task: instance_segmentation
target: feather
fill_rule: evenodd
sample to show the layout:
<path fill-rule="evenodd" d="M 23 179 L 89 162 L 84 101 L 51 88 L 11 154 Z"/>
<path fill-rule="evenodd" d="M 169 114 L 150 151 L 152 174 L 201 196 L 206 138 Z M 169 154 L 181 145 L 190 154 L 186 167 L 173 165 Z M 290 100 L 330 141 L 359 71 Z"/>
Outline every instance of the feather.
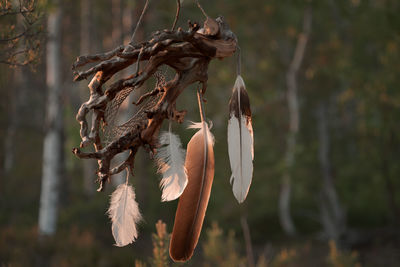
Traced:
<path fill-rule="evenodd" d="M 169 131 L 161 134 L 159 139 L 160 147 L 156 155 L 156 159 L 158 167 L 158 172 L 162 174 L 163 177 L 160 183 L 160 187 L 162 188 L 162 201 L 169 201 L 177 199 L 181 195 L 185 188 L 188 182 L 186 170 L 184 164 L 185 151 L 182 147 L 180 140 L 178 136 Z"/>
<path fill-rule="evenodd" d="M 170 243 L 170 256 L 175 261 L 186 261 L 191 258 L 199 238 L 207 207 L 210 195 L 214 174 L 214 154 L 213 150 L 214 138 L 205 122 L 202 122 L 191 125 L 190 128 L 201 128 L 197 132 L 191 139 L 188 144 L 185 165 L 188 177 L 188 184 L 179 200 L 174 223 L 172 235 Z"/>
<path fill-rule="evenodd" d="M 141 219 L 141 215 L 138 206 L 137 202 L 135 200 L 135 195 L 134 191 L 132 187 L 126 184 L 122 184 L 117 187 L 117 189 L 112 193 L 111 197 L 110 206 L 108 210 L 108 215 L 112 222 L 112 233 L 114 237 L 116 243 L 115 245 L 119 247 L 125 246 L 131 243 L 136 239 L 138 234 L 137 230 L 136 225 Z"/>
<path fill-rule="evenodd" d="M 254 149 L 253 146 L 253 132 L 249 99 L 242 76 L 238 75 L 235 83 L 229 105 L 230 105 L 230 118 L 228 124 L 228 150 L 232 174 L 229 182 L 232 184 L 233 193 L 238 202 L 241 203 L 246 199 L 250 186 L 252 180 L 253 170 Z"/>

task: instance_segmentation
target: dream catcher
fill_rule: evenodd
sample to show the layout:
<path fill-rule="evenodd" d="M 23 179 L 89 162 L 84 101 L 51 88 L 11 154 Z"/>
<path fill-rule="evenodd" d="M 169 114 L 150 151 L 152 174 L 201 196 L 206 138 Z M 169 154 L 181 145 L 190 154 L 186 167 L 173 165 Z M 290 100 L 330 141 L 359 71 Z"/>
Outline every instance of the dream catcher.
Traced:
<path fill-rule="evenodd" d="M 206 119 L 203 96 L 206 92 L 209 62 L 214 59 L 221 59 L 232 56 L 237 50 L 238 58 L 238 71 L 229 104 L 228 139 L 228 151 L 232 173 L 230 179 L 234 195 L 240 204 L 244 201 L 248 193 L 252 178 L 253 168 L 253 133 L 249 100 L 245 85 L 240 73 L 240 55 L 236 37 L 221 16 L 215 19 L 210 18 L 196 1 L 205 17 L 203 26 L 189 22 L 188 30 L 174 29 L 179 16 L 180 0 L 172 29 L 155 32 L 150 40 L 139 44 L 133 43 L 133 37 L 129 44 L 120 46 L 111 51 L 102 54 L 79 56 L 73 66 L 76 81 L 92 77 L 89 84 L 90 96 L 89 100 L 81 105 L 76 117 L 80 124 L 81 148 L 74 148 L 73 153 L 80 158 L 96 159 L 98 163 L 97 179 L 100 192 L 115 174 L 126 171 L 126 182 L 118 186 L 112 194 L 108 213 L 112 223 L 112 232 L 117 246 L 124 246 L 133 242 L 137 237 L 137 223 L 141 218 L 133 187 L 129 183 L 130 174 L 134 173 L 134 160 L 138 148 L 142 147 L 154 156 L 161 178 L 162 201 L 170 201 L 179 198 L 170 245 L 170 257 L 176 261 L 185 261 L 191 258 L 199 238 L 209 199 L 214 176 L 214 138 L 210 130 L 211 126 Z M 191 84 L 197 84 L 197 100 L 201 121 L 188 127 L 196 131 L 187 145 L 186 152 L 178 136 L 172 132 L 171 121 L 183 123 L 186 111 L 176 110 L 176 101 L 180 94 Z M 142 93 L 134 103 L 135 110 L 130 118 L 123 123 L 118 122 L 118 111 L 122 103 L 133 93 L 138 91 L 152 76 L 156 80 L 154 88 Z M 110 84 L 106 84 L 114 75 L 132 65 L 137 66 L 132 74 Z M 117 155 L 126 151 L 130 152 L 125 159 L 115 166 L 111 166 L 111 160 Z M 174 71 L 174 76 L 168 80 L 163 70 L 166 66 Z M 159 133 L 164 119 L 169 121 L 168 131 Z M 86 71 L 76 71 L 89 63 L 97 63 Z M 95 152 L 86 152 L 81 149 L 92 145 Z M 137 25 L 138 27 L 147 6 L 147 2 Z M 87 119 L 91 115 L 90 130 Z"/>

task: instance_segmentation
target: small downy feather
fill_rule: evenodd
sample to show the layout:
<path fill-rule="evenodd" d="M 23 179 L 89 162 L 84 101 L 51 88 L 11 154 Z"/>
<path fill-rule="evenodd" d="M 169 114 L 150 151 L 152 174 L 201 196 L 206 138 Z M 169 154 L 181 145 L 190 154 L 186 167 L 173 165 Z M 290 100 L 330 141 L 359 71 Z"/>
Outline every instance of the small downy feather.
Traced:
<path fill-rule="evenodd" d="M 234 85 L 229 105 L 230 111 L 230 118 L 228 124 L 228 148 L 230 163 L 232 174 L 230 180 L 234 195 L 238 202 L 241 203 L 246 199 L 250 186 L 252 180 L 254 151 L 253 144 L 253 130 L 252 125 L 250 104 L 248 95 L 242 78 L 239 74 Z"/>
<path fill-rule="evenodd" d="M 194 124 L 188 128 L 199 128 L 200 130 L 193 136 L 188 144 L 185 165 L 188 177 L 188 184 L 179 200 L 174 223 L 170 244 L 170 256 L 175 261 L 186 261 L 191 258 L 199 238 L 207 207 L 210 195 L 214 174 L 214 154 L 213 150 L 214 138 L 205 122 Z"/>
<path fill-rule="evenodd" d="M 160 182 L 160 186 L 162 189 L 162 201 L 169 201 L 177 199 L 181 195 L 185 188 L 188 182 L 187 174 L 186 169 L 184 165 L 185 151 L 182 147 L 180 140 L 178 136 L 168 131 L 161 134 L 159 139 L 160 147 L 156 155 L 156 159 L 158 167 L 158 172 L 162 174 L 163 178 Z"/>
<path fill-rule="evenodd" d="M 116 243 L 115 245 L 119 247 L 125 246 L 131 243 L 136 239 L 138 234 L 136 225 L 142 218 L 139 210 L 137 202 L 135 200 L 135 194 L 132 186 L 126 184 L 122 184 L 117 187 L 117 189 L 112 193 L 111 197 L 110 206 L 108 210 L 108 215 L 112 222 L 112 233 Z"/>

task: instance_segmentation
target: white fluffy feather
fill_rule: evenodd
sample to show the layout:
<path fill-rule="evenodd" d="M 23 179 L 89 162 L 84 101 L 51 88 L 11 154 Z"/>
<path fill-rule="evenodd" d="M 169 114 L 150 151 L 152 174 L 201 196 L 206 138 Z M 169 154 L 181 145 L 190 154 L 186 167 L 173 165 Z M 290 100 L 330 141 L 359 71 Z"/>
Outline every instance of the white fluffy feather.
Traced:
<path fill-rule="evenodd" d="M 205 143 L 208 144 L 214 145 L 215 139 L 213 134 L 211 133 L 210 128 L 212 128 L 212 122 L 210 122 L 210 126 L 205 122 L 191 122 L 191 125 L 188 126 L 188 129 L 199 129 L 199 131 L 195 133 L 198 134 L 202 134 L 203 131 L 206 130 L 206 132 L 205 139 L 206 137 Z"/>
<path fill-rule="evenodd" d="M 233 92 L 237 94 L 238 100 L 238 104 L 240 120 L 235 116 L 234 112 L 231 112 L 228 124 L 228 150 L 232 174 L 230 180 L 235 198 L 241 203 L 246 199 L 250 186 L 252 180 L 254 151 L 253 144 L 253 131 L 250 117 L 249 119 L 240 109 L 240 90 L 245 90 L 245 86 L 243 80 L 239 74 L 235 83 Z"/>
<path fill-rule="evenodd" d="M 186 170 L 184 166 L 185 156 L 185 151 L 182 147 L 180 140 L 178 136 L 169 132 L 165 132 L 160 135 L 159 141 L 161 145 L 156 155 L 158 170 L 163 176 L 162 180 L 160 182 L 160 186 L 162 189 L 162 201 L 169 201 L 177 199 L 183 192 L 188 182 Z"/>
<path fill-rule="evenodd" d="M 122 184 L 117 187 L 117 189 L 112 193 L 111 197 L 110 206 L 108 210 L 108 214 L 112 222 L 112 233 L 114 237 L 116 243 L 115 245 L 120 247 L 125 246 L 131 243 L 136 239 L 138 234 L 136 225 L 142 218 L 139 210 L 137 202 L 135 200 L 135 195 L 134 191 L 132 187 L 126 184 Z"/>

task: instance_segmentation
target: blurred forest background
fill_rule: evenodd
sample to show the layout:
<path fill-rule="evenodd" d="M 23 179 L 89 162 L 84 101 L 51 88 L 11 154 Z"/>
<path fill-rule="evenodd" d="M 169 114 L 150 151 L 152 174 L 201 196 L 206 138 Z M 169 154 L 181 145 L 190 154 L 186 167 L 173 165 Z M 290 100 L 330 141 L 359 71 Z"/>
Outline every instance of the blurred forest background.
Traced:
<path fill-rule="evenodd" d="M 235 57 L 210 63 L 206 113 L 214 125 L 216 164 L 215 180 L 200 241 L 192 260 L 183 265 L 198 266 L 400 266 L 400 15 L 400 2 L 396 0 L 250 0 L 202 0 L 201 4 L 212 18 L 222 14 L 239 40 L 242 56 L 242 72 L 252 104 L 255 145 L 254 175 L 249 194 L 244 204 L 239 206 L 233 196 L 229 182 L 230 174 L 226 137 L 229 99 L 236 76 Z M 156 167 L 144 151 L 140 151 L 135 165 L 136 175 L 131 178 L 144 219 L 140 226 L 140 236 L 134 244 L 121 248 L 115 248 L 109 220 L 105 214 L 115 183 L 108 185 L 105 192 L 95 193 L 95 164 L 89 160 L 80 160 L 71 153 L 72 148 L 79 146 L 79 125 L 75 120 L 75 115 L 82 101 L 88 98 L 87 81 L 73 83 L 71 65 L 80 54 L 104 52 L 129 41 L 144 4 L 143 0 L 112 0 L 26 1 L 0 0 L 0 141 L 0 266 L 167 266 L 171 263 L 166 251 L 168 235 L 171 231 L 177 202 L 161 203 Z M 136 37 L 137 43 L 149 39 L 153 31 L 172 27 L 177 2 L 170 0 L 152 0 Z M 58 167 L 53 179 L 59 179 L 59 184 L 51 190 L 56 196 L 54 215 L 56 228 L 45 231 L 39 227 L 39 211 L 44 204 L 42 182 L 47 165 L 43 158 L 52 159 Z M 177 102 L 178 109 L 188 109 L 186 120 L 199 121 L 196 100 L 195 88 L 188 88 Z M 203 22 L 203 16 L 192 0 L 184 0 L 178 25 L 186 30 L 187 20 Z M 185 147 L 193 132 L 184 125 L 172 125 L 180 136 Z M 63 144 L 56 149 L 43 149 L 50 132 L 56 134 Z M 158 234 L 152 234 L 159 219 L 167 225 L 157 224 Z"/>

